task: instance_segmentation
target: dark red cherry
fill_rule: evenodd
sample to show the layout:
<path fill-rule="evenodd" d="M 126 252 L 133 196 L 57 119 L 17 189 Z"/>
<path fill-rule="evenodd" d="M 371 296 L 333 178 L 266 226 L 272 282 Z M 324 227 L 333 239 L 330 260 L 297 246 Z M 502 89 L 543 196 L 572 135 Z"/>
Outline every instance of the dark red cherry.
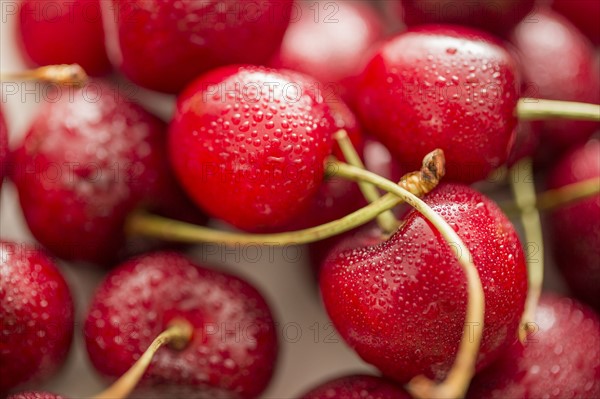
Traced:
<path fill-rule="evenodd" d="M 535 330 L 528 338 L 524 346 L 518 342 L 505 351 L 500 359 L 476 377 L 472 382 L 467 398 L 485 398 L 494 399 L 517 398 L 542 398 L 555 399 L 578 398 L 600 398 L 600 319 L 592 310 L 574 300 L 545 293 L 541 299 L 536 312 Z"/>
<path fill-rule="evenodd" d="M 357 95 L 359 114 L 363 126 L 385 144 L 408 170 L 418 170 L 424 156 L 436 148 L 441 148 L 446 153 L 447 179 L 469 183 L 483 179 L 494 169 L 504 164 L 514 141 L 516 121 L 514 113 L 518 97 L 519 80 L 516 63 L 508 51 L 491 36 L 465 28 L 439 25 L 418 27 L 396 36 L 383 45 L 363 72 Z"/>
<path fill-rule="evenodd" d="M 28 244 L 0 241 L 0 337 L 0 397 L 12 389 L 27 382 L 41 380 L 47 378 L 57 371 L 66 359 L 72 341 L 74 326 L 74 310 L 72 298 L 67 284 L 52 260 L 39 250 Z"/>
<path fill-rule="evenodd" d="M 24 393 L 20 393 L 14 394 L 8 397 L 8 399 L 67 399 L 65 397 L 46 392 L 22 392 Z"/>
<path fill-rule="evenodd" d="M 72 92 L 59 92 L 57 102 L 44 104 L 21 145 L 14 153 L 13 179 L 17 187 L 21 206 L 29 228 L 38 241 L 56 255 L 64 258 L 106 263 L 127 252 L 123 226 L 126 218 L 135 208 L 142 207 L 165 210 L 177 207 L 179 191 L 169 171 L 166 149 L 165 124 L 110 86 L 94 81 L 82 89 Z"/>
<path fill-rule="evenodd" d="M 266 302 L 257 290 L 239 278 L 198 266 L 179 254 L 162 252 L 145 255 L 122 264 L 108 275 L 95 294 L 85 322 L 85 336 L 87 349 L 93 365 L 101 374 L 111 377 L 119 377 L 128 370 L 154 339 L 174 318 L 183 318 L 195 327 L 191 340 L 183 350 L 179 351 L 167 347 L 159 350 L 142 380 L 148 395 L 164 394 L 168 397 L 187 397 L 193 393 L 206 397 L 229 397 L 252 398 L 260 394 L 266 387 L 273 373 L 278 347 L 273 317 Z"/>
<path fill-rule="evenodd" d="M 600 297 L 598 290 L 600 283 L 600 193 L 591 197 L 559 207 L 549 214 L 548 220 L 553 242 L 552 248 L 556 261 L 572 291 L 573 295 L 590 304 L 600 310 Z M 548 179 L 548 188 L 555 189 L 571 184 L 594 178 L 600 179 L 600 140 L 594 139 L 574 149 L 558 162 L 550 172 Z"/>
<path fill-rule="evenodd" d="M 0 107 L 0 190 L 2 186 L 2 182 L 4 178 L 8 173 L 8 157 L 9 153 L 8 144 L 8 133 L 7 129 L 2 112 L 2 110 Z"/>
<path fill-rule="evenodd" d="M 64 2 L 43 1 L 35 0 L 23 0 L 20 4 L 17 22 L 17 34 L 24 55 L 32 62 L 37 65 L 68 64 L 78 63 L 89 75 L 99 75 L 109 72 L 111 68 L 104 45 L 104 34 L 99 0 L 75 0 Z"/>
<path fill-rule="evenodd" d="M 410 395 L 399 386 L 383 378 L 374 376 L 357 374 L 340 377 L 326 382 L 300 397 L 303 399 L 410 399 Z"/>
<path fill-rule="evenodd" d="M 600 20 L 600 2 L 587 0 L 554 0 L 551 4 L 553 9 L 567 18 L 593 42 L 596 46 L 600 45 L 600 26 L 597 21 Z"/>
<path fill-rule="evenodd" d="M 320 285 L 325 307 L 336 328 L 345 340 L 364 360 L 380 369 L 385 375 L 403 383 L 420 374 L 437 379 L 443 379 L 455 358 L 465 323 L 467 295 L 466 279 L 453 251 L 436 229 L 413 209 L 403 218 L 401 228 L 388 239 L 375 241 L 373 236 L 367 229 L 365 235 L 351 237 L 351 245 L 340 243 L 340 249 L 331 253 L 323 265 L 320 278 Z M 480 275 L 485 295 L 485 326 L 477 364 L 477 370 L 489 364 L 515 339 L 526 296 L 527 282 L 523 249 L 514 228 L 506 217 L 491 200 L 467 186 L 443 184 L 423 199 L 452 226 L 468 247 Z"/>
<path fill-rule="evenodd" d="M 114 0 L 103 2 L 107 27 L 107 45 L 114 65 L 130 79 L 143 87 L 165 92 L 177 93 L 199 75 L 217 67 L 232 64 L 263 64 L 268 61 L 280 44 L 289 22 L 293 4 L 292 0 L 245 1 L 239 0 L 216 0 L 167 2 L 156 0 Z"/>
<path fill-rule="evenodd" d="M 336 126 L 331 110 L 315 87 L 315 80 L 294 72 L 247 66 L 232 66 L 218 69 L 202 76 L 188 87 L 179 97 L 175 114 L 170 126 L 169 143 L 171 162 L 180 181 L 192 198 L 210 214 L 242 229 L 256 231 L 278 229 L 291 222 L 302 209 L 307 207 L 319 188 L 324 174 L 323 165 L 331 150 L 331 142 Z"/>
<path fill-rule="evenodd" d="M 285 35 L 279 51 L 270 64 L 277 68 L 286 68 L 309 74 L 321 82 L 325 97 L 330 97 L 334 92 L 348 100 L 357 77 L 373 44 L 383 36 L 384 30 L 383 23 L 373 9 L 363 2 L 355 1 L 343 1 L 317 2 L 300 1 L 296 3 L 297 18 L 293 19 Z"/>
<path fill-rule="evenodd" d="M 521 69 L 526 80 L 523 96 L 537 98 L 595 103 L 600 103 L 600 76 L 598 72 L 599 66 L 595 59 L 593 46 L 574 26 L 563 17 L 548 9 L 542 8 L 535 13 L 536 23 L 525 21 L 518 25 L 511 35 L 511 39 L 519 52 Z M 599 123 L 593 122 L 558 120 L 549 120 L 541 122 L 536 122 L 534 128 L 541 129 L 540 151 L 545 150 L 552 160 L 557 152 L 563 152 L 568 148 L 587 140 L 600 125 Z"/>
<path fill-rule="evenodd" d="M 527 16 L 531 14 L 531 19 L 535 18 L 535 12 L 534 8 L 535 0 L 480 0 L 476 1 L 464 0 L 401 0 L 397 9 L 402 20 L 409 27 L 417 25 L 432 23 L 445 23 L 469 26 L 501 35 L 505 34 Z"/>

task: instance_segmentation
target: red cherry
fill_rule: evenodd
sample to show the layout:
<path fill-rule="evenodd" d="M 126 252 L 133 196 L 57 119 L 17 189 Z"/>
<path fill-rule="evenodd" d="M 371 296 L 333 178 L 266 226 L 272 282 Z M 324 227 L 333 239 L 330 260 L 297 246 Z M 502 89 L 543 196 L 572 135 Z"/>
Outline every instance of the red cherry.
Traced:
<path fill-rule="evenodd" d="M 600 2 L 587 0 L 553 0 L 552 5 L 553 9 L 567 18 L 591 40 L 596 46 L 600 45 L 600 25 L 597 23 L 600 18 Z"/>
<path fill-rule="evenodd" d="M 72 299 L 67 284 L 52 260 L 37 249 L 29 245 L 0 241 L 0 336 L 0 396 L 12 389 L 28 381 L 45 379 L 55 372 L 66 359 L 72 341 L 74 326 L 74 311 Z"/>
<path fill-rule="evenodd" d="M 293 2 L 289 0 L 272 0 L 256 2 L 248 2 L 240 0 L 216 0 L 169 2 L 154 0 L 113 0 L 102 4 L 106 11 L 105 22 L 109 27 L 107 34 L 107 43 L 114 65 L 130 79 L 140 85 L 154 90 L 177 93 L 200 74 L 220 66 L 239 63 L 264 64 L 278 48 L 289 23 Z"/>
<path fill-rule="evenodd" d="M 302 396 L 302 399 L 410 399 L 410 396 L 402 388 L 383 378 L 374 376 L 357 374 L 337 378 L 322 384 Z"/>
<path fill-rule="evenodd" d="M 57 2 L 33 0 L 24 0 L 20 3 L 19 14 L 17 21 L 17 35 L 20 39 L 21 50 L 36 65 L 69 64 L 77 63 L 90 75 L 99 75 L 109 72 L 111 68 L 104 45 L 104 34 L 99 0 L 76 0 L 65 2 Z"/>
<path fill-rule="evenodd" d="M 600 320 L 593 311 L 571 299 L 546 294 L 541 298 L 536 313 L 536 329 L 524 346 L 518 343 L 510 347 L 497 362 L 484 371 L 473 380 L 467 397 L 496 399 L 515 398 L 547 398 L 552 399 L 575 398 L 600 398 Z"/>
<path fill-rule="evenodd" d="M 142 382 L 152 386 L 152 393 L 162 392 L 173 397 L 184 397 L 192 392 L 202 392 L 207 397 L 256 397 L 267 385 L 273 372 L 277 351 L 277 339 L 272 315 L 267 304 L 257 290 L 237 277 L 197 266 L 181 255 L 163 252 L 146 255 L 123 264 L 109 274 L 96 292 L 85 323 L 85 339 L 90 359 L 97 370 L 106 376 L 117 377 L 127 371 L 153 340 L 174 318 L 182 318 L 194 325 L 194 332 L 190 343 L 181 352 L 166 347 L 158 351 Z"/>
<path fill-rule="evenodd" d="M 365 128 L 383 142 L 408 170 L 417 170 L 424 155 L 436 148 L 440 148 L 446 153 L 447 179 L 470 183 L 484 178 L 494 169 L 505 163 L 514 140 L 516 121 L 514 113 L 518 97 L 518 77 L 516 64 L 509 52 L 492 37 L 466 28 L 446 26 L 427 26 L 412 29 L 393 38 L 383 45 L 363 72 L 358 90 L 358 104 L 359 114 Z"/>
<path fill-rule="evenodd" d="M 8 134 L 6 125 L 3 116 L 1 107 L 0 110 L 0 190 L 2 186 L 2 182 L 4 178 L 8 173 L 8 156 L 9 152 L 8 145 Z"/>
<path fill-rule="evenodd" d="M 516 27 L 511 36 L 513 42 L 519 51 L 521 68 L 526 82 L 524 96 L 538 98 L 595 103 L 600 103 L 600 77 L 598 73 L 598 65 L 594 57 L 594 49 L 587 39 L 570 23 L 563 17 L 548 9 L 541 9 L 535 14 L 536 24 L 525 21 Z M 549 158 L 554 158 L 556 152 L 561 152 L 577 143 L 585 142 L 600 125 L 595 122 L 556 120 L 549 120 L 541 122 L 536 122 L 537 128 L 541 128 L 541 144 L 550 154 Z"/>
<path fill-rule="evenodd" d="M 189 86 L 179 97 L 176 112 L 170 126 L 169 141 L 171 162 L 179 179 L 192 198 L 212 215 L 242 229 L 255 231 L 278 229 L 290 222 L 309 202 L 318 190 L 323 177 L 323 165 L 331 150 L 331 140 L 336 128 L 331 111 L 320 95 L 314 91 L 314 81 L 305 76 L 288 71 L 280 71 L 248 66 L 233 66 L 219 69 L 204 75 Z"/>
<path fill-rule="evenodd" d="M 326 309 L 341 336 L 366 361 L 376 366 L 386 375 L 403 383 L 420 374 L 442 380 L 454 361 L 465 323 L 466 301 L 466 279 L 453 252 L 437 230 L 414 210 L 404 216 L 400 229 L 386 241 L 380 239 L 376 245 L 372 233 L 351 238 L 351 245 L 341 244 L 341 250 L 333 251 L 324 263 L 320 278 L 320 285 Z M 527 282 L 523 250 L 513 226 L 492 201 L 467 186 L 443 184 L 423 199 L 454 228 L 472 253 L 474 263 L 480 274 L 485 296 L 485 325 L 477 366 L 478 370 L 490 363 L 515 339 L 526 296 Z"/>
<path fill-rule="evenodd" d="M 14 394 L 8 397 L 8 399 L 67 399 L 67 398 L 50 393 L 46 392 L 24 392 L 22 393 Z"/>
<path fill-rule="evenodd" d="M 271 65 L 277 68 L 286 68 L 309 74 L 319 80 L 323 85 L 324 96 L 328 97 L 333 93 L 337 93 L 347 100 L 363 65 L 365 56 L 376 41 L 382 38 L 384 30 L 383 23 L 373 9 L 364 3 L 355 1 L 340 1 L 321 3 L 301 1 L 297 3 L 298 18 L 293 20 L 285 34 L 280 50 L 273 59 Z"/>
<path fill-rule="evenodd" d="M 481 0 L 477 1 L 463 0 L 400 0 L 398 10 L 403 22 L 410 27 L 430 23 L 445 23 L 470 26 L 497 34 L 505 34 L 534 10 L 535 0 Z M 531 13 L 533 19 L 536 13 Z"/>
<path fill-rule="evenodd" d="M 105 263 L 126 252 L 123 225 L 128 214 L 138 207 L 145 206 L 167 210 L 176 200 L 178 190 L 169 172 L 165 143 L 165 124 L 106 84 L 96 82 L 69 94 L 63 90 L 58 101 L 44 104 L 40 113 L 35 119 L 23 143 L 15 152 L 13 178 L 18 190 L 20 201 L 28 226 L 36 239 L 53 253 L 63 258 Z M 57 235 L 57 225 L 61 231 Z"/>
<path fill-rule="evenodd" d="M 549 216 L 549 225 L 552 235 L 553 249 L 557 263 L 575 296 L 600 309 L 600 297 L 598 290 L 600 283 L 600 193 L 589 198 L 557 208 Z M 548 185 L 551 190 L 589 179 L 600 177 L 600 140 L 594 139 L 576 148 L 559 161 L 550 173 L 548 180 Z"/>

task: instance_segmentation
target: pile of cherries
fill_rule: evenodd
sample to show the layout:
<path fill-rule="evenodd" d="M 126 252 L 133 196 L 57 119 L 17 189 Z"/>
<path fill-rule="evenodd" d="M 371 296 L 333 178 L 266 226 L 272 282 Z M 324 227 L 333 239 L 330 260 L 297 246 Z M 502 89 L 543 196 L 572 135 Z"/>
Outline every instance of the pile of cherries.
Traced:
<path fill-rule="evenodd" d="M 61 395 L 27 390 L 49 378 L 63 365 L 75 334 L 83 334 L 90 361 L 99 373 L 126 386 L 95 397 L 256 398 L 266 389 L 277 367 L 278 343 L 275 317 L 260 292 L 246 281 L 186 258 L 183 244 L 210 241 L 227 244 L 246 239 L 273 244 L 309 243 L 323 304 L 340 336 L 364 361 L 376 367 L 379 375 L 346 375 L 305 393 L 304 398 L 401 398 L 439 396 L 479 398 L 600 398 L 600 149 L 598 108 L 579 113 L 578 108 L 600 103 L 599 2 L 556 0 L 550 5 L 529 0 L 431 1 L 386 1 L 376 8 L 367 1 L 218 0 L 78 0 L 67 2 L 21 0 L 15 14 L 17 42 L 31 66 L 78 63 L 93 78 L 83 87 L 53 85 L 53 101 L 44 102 L 22 141 L 7 148 L 10 130 L 0 112 L 0 180 L 6 176 L 15 185 L 26 224 L 39 245 L 0 240 L 0 397 L 58 399 Z M 522 241 L 505 210 L 536 214 L 540 209 L 554 259 L 570 289 L 571 298 L 547 292 L 532 296 L 542 282 L 531 277 L 541 261 L 528 248 L 544 244 Z M 55 259 L 93 263 L 106 268 L 106 278 L 97 288 L 81 331 L 76 331 L 73 297 Z M 513 207 L 497 203 L 481 191 L 509 190 L 499 172 L 532 164 L 540 194 L 537 202 Z M 177 95 L 175 110 L 167 124 L 122 91 L 125 79 L 143 88 Z M 386 212 L 402 200 L 374 189 L 379 175 L 397 182 L 443 220 L 437 223 L 421 210 L 418 200 L 406 200 L 417 209 Z M 463 268 L 466 261 L 475 266 L 484 312 L 473 320 L 474 287 Z M 514 189 L 533 188 L 532 175 L 512 174 Z M 162 338 L 174 324 L 190 326 L 191 334 Z M 131 373 L 155 345 L 152 359 L 136 379 Z M 217 325 L 243 334 L 206 334 L 207 325 Z M 219 220 L 226 230 L 205 228 L 208 218 Z M 466 331 L 475 335 L 476 349 L 467 349 Z M 461 242 L 449 242 L 443 226 L 449 227 Z M 425 160 L 437 148 L 436 167 Z M 372 217 L 356 222 L 377 207 Z"/>

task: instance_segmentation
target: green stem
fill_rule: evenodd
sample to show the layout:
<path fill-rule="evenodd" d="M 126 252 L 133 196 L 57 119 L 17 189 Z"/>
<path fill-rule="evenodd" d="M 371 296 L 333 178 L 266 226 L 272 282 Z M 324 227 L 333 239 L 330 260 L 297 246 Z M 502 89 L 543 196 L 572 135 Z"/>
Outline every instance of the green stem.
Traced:
<path fill-rule="evenodd" d="M 335 138 L 347 162 L 351 165 L 362 169 L 366 169 L 360 157 L 348 136 L 347 132 L 342 129 L 336 133 Z M 390 234 L 397 230 L 399 223 L 391 209 L 382 213 L 377 216 L 377 222 L 382 231 L 386 234 Z M 380 195 L 376 187 L 361 180 L 358 184 L 361 191 L 367 202 L 372 203 L 379 199 Z"/>
<path fill-rule="evenodd" d="M 521 342 L 525 342 L 528 333 L 532 329 L 535 318 L 535 312 L 542 290 L 544 266 L 544 252 L 540 213 L 535 205 L 537 201 L 535 187 L 533 181 L 533 168 L 531 159 L 524 159 L 515 165 L 511 170 L 511 185 L 517 206 L 520 210 L 520 216 L 528 249 L 530 245 L 536 245 L 535 251 L 539 254 L 537 259 L 532 259 L 528 250 L 527 253 L 528 291 L 525 306 L 520 325 L 518 335 Z"/>
<path fill-rule="evenodd" d="M 318 226 L 298 231 L 270 234 L 252 234 L 222 231 L 186 223 L 145 213 L 135 213 L 131 215 L 126 225 L 126 233 L 133 235 L 138 235 L 172 241 L 191 243 L 216 242 L 230 245 L 249 244 L 280 245 L 303 244 L 322 240 L 345 232 L 365 224 L 374 219 L 377 215 L 394 207 L 403 201 L 394 194 L 387 194 L 374 202 L 340 219 Z M 445 172 L 445 168 L 443 152 L 436 150 L 429 154 L 424 158 L 422 170 L 405 175 L 399 184 L 416 195 L 424 195 L 436 187 Z M 356 171 L 361 169 L 336 161 L 327 163 L 327 173 L 354 181 L 359 181 L 366 178 L 364 174 L 357 175 Z M 378 176 L 371 174 L 367 176 Z"/>
<path fill-rule="evenodd" d="M 558 119 L 564 119 L 600 121 L 600 105 L 586 103 L 566 101 L 549 100 L 530 98 L 521 98 L 518 103 L 516 110 L 516 114 L 520 120 L 535 120 Z"/>

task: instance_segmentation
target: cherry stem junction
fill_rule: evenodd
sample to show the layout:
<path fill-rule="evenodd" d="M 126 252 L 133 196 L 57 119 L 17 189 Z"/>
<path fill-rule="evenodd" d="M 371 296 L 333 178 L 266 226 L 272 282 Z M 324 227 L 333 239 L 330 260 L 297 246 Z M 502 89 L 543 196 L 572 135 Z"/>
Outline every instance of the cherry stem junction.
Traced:
<path fill-rule="evenodd" d="M 387 194 L 372 203 L 356 211 L 337 220 L 317 226 L 297 231 L 269 234 L 251 234 L 223 231 L 195 225 L 141 212 L 132 214 L 126 224 L 126 232 L 131 235 L 138 235 L 166 240 L 189 243 L 220 243 L 233 246 L 247 244 L 257 244 L 278 246 L 309 243 L 322 240 L 345 232 L 365 224 L 374 219 L 380 214 L 400 204 L 404 200 L 393 194 Z M 423 196 L 435 188 L 445 173 L 445 161 L 443 151 L 436 150 L 425 156 L 421 170 L 417 172 L 407 173 L 397 185 L 417 196 Z M 326 166 L 327 174 L 355 181 L 362 181 L 356 178 L 355 171 L 360 169 L 332 159 Z M 378 176 L 369 172 L 369 176 Z"/>
<path fill-rule="evenodd" d="M 366 169 L 360 157 L 352 143 L 346 131 L 342 129 L 337 132 L 334 136 L 343 154 L 346 161 L 351 165 L 362 169 Z M 386 234 L 392 234 L 398 227 L 399 223 L 391 210 L 389 210 L 382 213 L 377 216 L 377 222 L 382 231 Z M 381 197 L 376 187 L 361 180 L 358 184 L 361 191 L 366 200 L 370 203 L 374 202 Z"/>
<path fill-rule="evenodd" d="M 521 98 L 518 103 L 516 109 L 516 114 L 519 119 L 524 121 L 529 120 L 564 119 L 595 121 L 600 121 L 600 105 L 596 104 L 583 103 L 579 102 L 563 101 L 529 98 Z"/>
<path fill-rule="evenodd" d="M 528 333 L 534 329 L 535 312 L 542 290 L 544 266 L 544 252 L 540 213 L 536 205 L 536 193 L 533 178 L 533 171 L 532 160 L 528 158 L 522 160 L 511 169 L 511 185 L 517 206 L 520 211 L 520 216 L 524 231 L 526 246 L 528 285 L 528 291 L 523 314 L 521 320 L 518 333 L 519 339 L 523 344 L 526 340 Z M 533 253 L 538 253 L 537 257 L 533 259 Z"/>
<path fill-rule="evenodd" d="M 156 337 L 149 347 L 127 372 L 120 377 L 116 382 L 107 389 L 91 399 L 125 399 L 134 390 L 152 361 L 155 354 L 163 345 L 168 345 L 177 350 L 182 350 L 189 342 L 192 336 L 193 328 L 190 323 L 182 319 L 174 319 L 164 331 Z"/>
<path fill-rule="evenodd" d="M 77 64 L 63 64 L 59 65 L 51 65 L 39 67 L 31 70 L 10 73 L 0 72 L 0 80 L 4 81 L 13 80 L 42 81 L 40 82 L 79 87 L 84 86 L 88 81 L 88 76 L 81 66 Z"/>

